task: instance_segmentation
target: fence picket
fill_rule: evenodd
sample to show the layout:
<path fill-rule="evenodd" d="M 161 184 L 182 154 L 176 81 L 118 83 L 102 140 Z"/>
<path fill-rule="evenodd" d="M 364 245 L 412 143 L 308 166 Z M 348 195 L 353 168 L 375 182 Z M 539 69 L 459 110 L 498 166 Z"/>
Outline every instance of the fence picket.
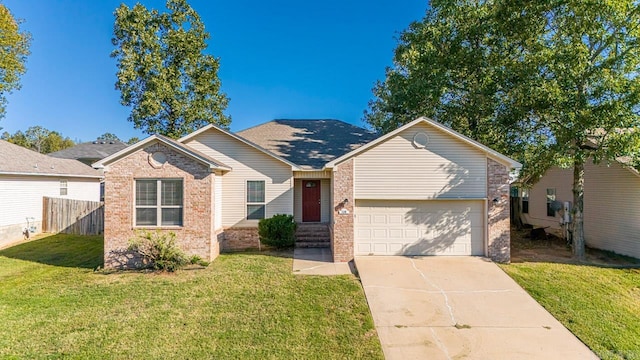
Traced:
<path fill-rule="evenodd" d="M 43 232 L 56 233 L 64 233 L 80 235 L 92 235 L 101 234 L 104 230 L 104 205 L 100 202 L 59 198 L 43 197 L 43 220 L 42 222 Z"/>

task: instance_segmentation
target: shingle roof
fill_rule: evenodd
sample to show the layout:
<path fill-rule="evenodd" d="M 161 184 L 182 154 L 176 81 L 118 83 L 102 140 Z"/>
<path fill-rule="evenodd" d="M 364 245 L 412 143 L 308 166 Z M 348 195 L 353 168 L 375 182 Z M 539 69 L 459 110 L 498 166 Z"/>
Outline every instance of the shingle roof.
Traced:
<path fill-rule="evenodd" d="M 127 144 L 117 140 L 112 141 L 104 140 L 95 140 L 97 141 L 81 143 L 69 148 L 48 154 L 50 156 L 58 158 L 73 159 L 82 159 L 93 160 L 93 161 L 101 159 L 111 155 L 127 147 Z"/>
<path fill-rule="evenodd" d="M 0 174 L 22 174 L 48 176 L 57 175 L 73 177 L 90 177 L 101 178 L 99 172 L 76 160 L 55 158 L 45 155 L 36 152 L 8 142 L 0 139 Z"/>
<path fill-rule="evenodd" d="M 339 120 L 329 119 L 277 119 L 266 123 L 237 132 L 236 134 L 283 158 L 304 168 L 311 168 L 318 169 L 328 162 L 353 150 L 377 138 L 377 134 Z"/>

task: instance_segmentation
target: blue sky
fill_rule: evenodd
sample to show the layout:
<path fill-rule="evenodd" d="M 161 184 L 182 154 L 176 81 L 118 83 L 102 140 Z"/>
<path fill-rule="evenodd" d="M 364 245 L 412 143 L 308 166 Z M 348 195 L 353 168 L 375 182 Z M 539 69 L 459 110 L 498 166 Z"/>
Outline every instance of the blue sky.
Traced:
<path fill-rule="evenodd" d="M 221 66 L 219 73 L 223 90 L 231 99 L 227 112 L 232 118 L 231 130 L 237 131 L 275 118 L 336 118 L 361 126 L 363 113 L 371 96 L 371 89 L 375 81 L 384 78 L 384 68 L 391 64 L 397 34 L 414 21 L 422 18 L 427 6 L 427 1 L 409 0 L 398 1 L 386 0 L 261 1 L 239 0 L 191 0 L 190 4 L 200 15 L 211 37 L 208 52 L 220 58 Z M 127 120 L 129 109 L 119 104 L 119 93 L 114 88 L 116 68 L 115 60 L 110 58 L 114 10 L 122 1 L 100 0 L 2 0 L 16 18 L 24 19 L 22 27 L 31 33 L 33 37 L 27 72 L 22 79 L 22 89 L 10 95 L 6 117 L 0 121 L 0 126 L 11 133 L 36 125 L 57 131 L 75 140 L 89 141 L 106 132 L 114 133 L 124 140 L 133 136 L 146 137 Z M 140 1 L 144 6 L 164 10 L 166 1 Z M 123 1 L 131 7 L 136 1 Z"/>

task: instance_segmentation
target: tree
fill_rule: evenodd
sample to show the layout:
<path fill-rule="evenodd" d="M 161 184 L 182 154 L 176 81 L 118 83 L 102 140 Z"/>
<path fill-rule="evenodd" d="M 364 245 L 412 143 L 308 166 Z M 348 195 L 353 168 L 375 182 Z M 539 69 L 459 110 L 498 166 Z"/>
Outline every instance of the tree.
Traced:
<path fill-rule="evenodd" d="M 611 162 L 622 156 L 637 155 L 640 151 L 640 132 L 634 130 L 640 124 L 640 84 L 638 76 L 640 68 L 640 6 L 632 0 L 618 0 L 587 2 L 578 0 L 526 1 L 458 1 L 453 3 L 434 0 L 423 21 L 412 24 L 401 36 L 395 53 L 393 66 L 387 70 L 385 82 L 377 83 L 373 90 L 374 96 L 365 115 L 365 121 L 378 130 L 390 131 L 420 115 L 431 116 L 460 132 L 521 160 L 524 164 L 523 179 L 533 183 L 552 166 L 570 167 L 574 169 L 572 223 L 574 257 L 584 258 L 583 212 L 584 165 L 586 161 Z"/>
<path fill-rule="evenodd" d="M 204 52 L 207 47 L 206 41 L 209 37 L 197 12 L 190 7 L 186 0 L 168 0 L 166 4 L 169 13 L 161 13 L 156 10 L 149 10 L 138 3 L 131 8 L 123 4 L 115 11 L 115 19 L 113 44 L 116 48 L 112 53 L 112 57 L 116 58 L 118 66 L 116 87 L 121 93 L 121 103 L 132 108 L 128 121 L 133 122 L 135 128 L 141 129 L 148 134 L 158 133 L 173 138 L 178 138 L 209 123 L 227 127 L 231 119 L 223 113 L 228 103 L 228 97 L 220 91 L 221 84 L 217 74 L 220 60 Z"/>
<path fill-rule="evenodd" d="M 127 142 L 128 145 L 131 145 L 136 143 L 140 141 L 141 140 L 137 137 L 131 137 Z"/>
<path fill-rule="evenodd" d="M 26 59 L 29 54 L 30 34 L 24 31 L 20 31 L 20 23 L 16 21 L 7 7 L 0 3 L 0 102 L 0 119 L 5 116 L 7 101 L 6 95 L 20 89 L 20 76 L 26 72 Z"/>
<path fill-rule="evenodd" d="M 385 81 L 376 83 L 373 89 L 374 99 L 369 102 L 369 109 L 365 111 L 364 120 L 377 131 L 386 133 L 421 116 L 426 116 L 438 121 L 475 140 L 492 145 L 495 149 L 506 154 L 522 154 L 529 143 L 520 138 L 527 125 L 513 116 L 512 110 L 502 107 L 509 90 L 509 74 L 506 70 L 506 64 L 513 50 L 504 40 L 497 27 L 494 4 L 490 1 L 458 1 L 434 0 L 422 21 L 412 23 L 399 37 L 399 42 L 394 54 L 392 67 L 387 68 Z"/>
<path fill-rule="evenodd" d="M 112 133 L 111 133 L 108 132 L 101 135 L 97 138 L 98 140 L 109 141 L 121 141 L 119 138 L 119 137 Z"/>
<path fill-rule="evenodd" d="M 23 133 L 22 131 L 18 131 L 12 135 L 8 132 L 4 132 L 1 137 L 4 140 L 23 147 L 45 154 L 65 149 L 73 146 L 76 144 L 68 137 L 64 137 L 58 132 L 49 130 L 40 126 L 31 126 Z"/>

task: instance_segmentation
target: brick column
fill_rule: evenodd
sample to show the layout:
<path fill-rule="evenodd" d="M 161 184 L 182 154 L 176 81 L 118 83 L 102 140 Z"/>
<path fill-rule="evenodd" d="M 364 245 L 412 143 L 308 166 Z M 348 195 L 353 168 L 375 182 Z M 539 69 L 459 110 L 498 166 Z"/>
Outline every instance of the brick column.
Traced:
<path fill-rule="evenodd" d="M 333 175 L 333 219 L 331 235 L 331 248 L 334 262 L 347 262 L 352 260 L 354 256 L 354 222 L 353 211 L 354 207 L 353 188 L 353 158 L 335 167 Z M 349 214 L 340 214 L 340 210 L 346 210 Z"/>
<path fill-rule="evenodd" d="M 510 196 L 509 169 L 505 166 L 491 159 L 487 159 L 487 186 L 488 208 L 488 232 L 487 247 L 488 251 L 487 256 L 494 261 L 508 263 L 510 260 Z"/>

